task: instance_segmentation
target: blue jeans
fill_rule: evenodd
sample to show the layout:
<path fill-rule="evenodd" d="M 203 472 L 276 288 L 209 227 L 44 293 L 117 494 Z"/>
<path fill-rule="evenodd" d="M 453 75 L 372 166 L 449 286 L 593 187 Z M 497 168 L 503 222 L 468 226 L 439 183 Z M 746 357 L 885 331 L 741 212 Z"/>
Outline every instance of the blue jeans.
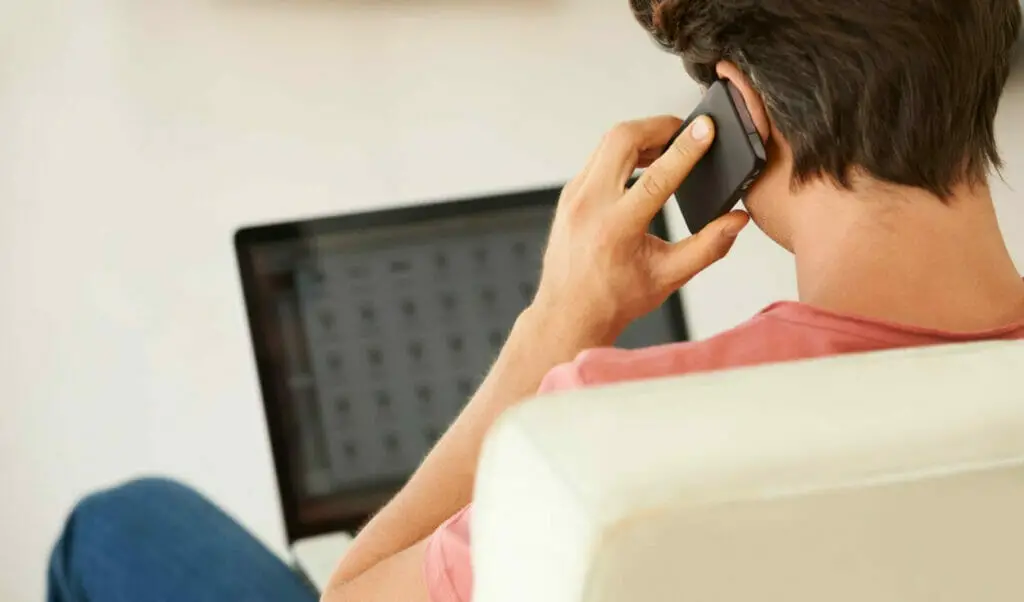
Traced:
<path fill-rule="evenodd" d="M 162 479 L 143 479 L 92 495 L 80 502 L 70 516 L 52 554 L 48 577 L 48 602 L 316 602 L 318 597 L 313 589 L 238 524 L 210 502 L 185 486 Z"/>

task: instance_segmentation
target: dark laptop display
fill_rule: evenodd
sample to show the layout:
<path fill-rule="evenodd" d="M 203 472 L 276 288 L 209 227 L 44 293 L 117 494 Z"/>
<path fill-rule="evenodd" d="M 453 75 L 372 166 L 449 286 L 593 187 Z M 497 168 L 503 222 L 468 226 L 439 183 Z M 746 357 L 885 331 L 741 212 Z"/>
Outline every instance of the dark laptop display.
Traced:
<path fill-rule="evenodd" d="M 532 298 L 537 282 L 543 248 L 559 190 L 554 189 L 242 229 L 235 241 L 289 541 L 330 531 L 354 529 L 396 492 L 475 390 L 499 350 L 516 317 Z M 617 344 L 632 348 L 686 339 L 681 303 L 675 295 L 664 307 L 635 323 Z M 665 224 L 660 217 L 651 229 L 664 237 Z"/>

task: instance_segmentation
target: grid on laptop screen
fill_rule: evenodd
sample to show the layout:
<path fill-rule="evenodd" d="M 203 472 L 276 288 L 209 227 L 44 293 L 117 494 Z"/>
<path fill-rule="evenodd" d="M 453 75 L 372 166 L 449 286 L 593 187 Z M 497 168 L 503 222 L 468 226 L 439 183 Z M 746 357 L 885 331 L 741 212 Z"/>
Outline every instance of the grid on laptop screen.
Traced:
<path fill-rule="evenodd" d="M 248 244 L 240 242 L 239 257 L 248 267 L 247 300 L 258 358 L 262 355 L 261 375 L 268 419 L 282 424 L 280 438 L 272 436 L 281 484 L 295 500 L 298 512 L 320 507 L 306 516 L 329 518 L 333 508 L 343 512 L 345 497 L 378 490 L 391 492 L 410 475 L 478 386 L 516 319 L 534 295 L 556 191 L 549 202 L 514 208 L 492 208 L 467 214 L 357 228 L 296 228 L 294 236 Z M 679 314 L 665 309 L 637 321 L 619 341 L 620 346 L 637 347 L 679 340 L 684 336 Z"/>

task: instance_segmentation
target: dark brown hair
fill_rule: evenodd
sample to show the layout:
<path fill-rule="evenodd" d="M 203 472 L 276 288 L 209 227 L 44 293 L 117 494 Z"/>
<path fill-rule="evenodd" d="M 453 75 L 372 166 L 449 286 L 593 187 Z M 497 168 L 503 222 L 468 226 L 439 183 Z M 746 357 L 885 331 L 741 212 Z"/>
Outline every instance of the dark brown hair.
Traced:
<path fill-rule="evenodd" d="M 984 181 L 991 166 L 1002 167 L 994 136 L 994 117 L 1009 71 L 1013 46 L 1022 26 L 1020 0 L 630 0 L 635 16 L 664 48 L 682 57 L 688 73 L 705 86 L 715 80 L 716 62 L 727 59 L 741 69 L 764 99 L 770 117 L 791 146 L 794 157 L 794 184 L 822 175 L 848 188 L 853 169 L 884 181 L 925 189 L 944 199 L 958 183 Z"/>

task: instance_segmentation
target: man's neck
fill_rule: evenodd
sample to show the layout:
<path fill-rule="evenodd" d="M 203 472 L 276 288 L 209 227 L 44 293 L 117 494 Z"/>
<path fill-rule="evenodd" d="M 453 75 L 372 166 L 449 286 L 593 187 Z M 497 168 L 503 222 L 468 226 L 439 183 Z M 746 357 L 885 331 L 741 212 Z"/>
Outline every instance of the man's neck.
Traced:
<path fill-rule="evenodd" d="M 792 241 L 796 257 L 800 300 L 823 309 L 898 323 L 955 332 L 976 332 L 989 330 L 1024 320 L 1024 284 L 1003 241 L 988 188 L 963 186 L 945 203 L 921 190 L 872 184 L 858 186 L 855 191 L 842 191 L 829 186 L 811 184 L 797 195 L 799 222 L 794 229 Z"/>

